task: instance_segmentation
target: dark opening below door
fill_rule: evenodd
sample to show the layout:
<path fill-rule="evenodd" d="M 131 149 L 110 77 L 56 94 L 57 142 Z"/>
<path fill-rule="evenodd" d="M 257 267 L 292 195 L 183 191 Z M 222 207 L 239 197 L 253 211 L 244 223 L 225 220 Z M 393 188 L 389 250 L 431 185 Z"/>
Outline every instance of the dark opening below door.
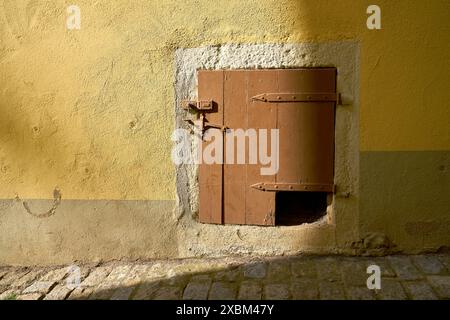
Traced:
<path fill-rule="evenodd" d="M 319 220 L 327 214 L 327 192 L 277 192 L 276 195 L 275 224 L 280 225 L 289 226 L 315 222 Z"/>

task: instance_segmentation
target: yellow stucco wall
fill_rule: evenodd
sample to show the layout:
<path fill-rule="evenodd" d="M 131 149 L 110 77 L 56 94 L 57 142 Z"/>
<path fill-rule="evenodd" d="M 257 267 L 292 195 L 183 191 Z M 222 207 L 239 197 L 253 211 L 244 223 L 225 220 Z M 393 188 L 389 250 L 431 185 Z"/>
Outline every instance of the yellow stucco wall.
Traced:
<path fill-rule="evenodd" d="M 294 238 L 298 231 L 289 229 L 296 249 L 302 249 L 310 239 L 310 248 L 332 250 L 335 239 L 344 247 L 366 232 L 379 232 L 386 235 L 403 249 L 412 250 L 450 245 L 449 216 L 450 199 L 444 196 L 450 185 L 450 90 L 450 45 L 448 41 L 450 2 L 446 0 L 341 0 L 337 1 L 323 0 L 100 0 L 0 0 L 0 199 L 52 199 L 55 187 L 61 191 L 63 200 L 58 213 L 45 221 L 27 215 L 21 201 L 0 201 L 0 260 L 15 263 L 62 263 L 74 259 L 89 260 L 128 257 L 156 257 L 181 256 L 177 231 L 190 232 L 189 239 L 207 247 L 218 238 L 216 230 L 198 241 L 199 232 L 179 224 L 172 212 L 176 197 L 175 169 L 171 159 L 172 144 L 170 137 L 175 126 L 174 59 L 176 49 L 230 43 L 289 43 L 355 40 L 360 44 L 360 187 L 359 212 L 347 216 L 351 221 L 350 236 L 336 235 L 331 227 L 314 242 L 315 236 Z M 368 30 L 366 9 L 371 3 L 381 6 L 382 30 Z M 66 30 L 67 6 L 77 4 L 81 10 L 81 30 Z M 255 235 L 250 250 L 261 240 Z M 51 207 L 51 202 L 43 201 L 42 208 Z M 39 208 L 40 202 L 35 202 L 32 209 Z M 236 248 L 230 239 L 229 249 Z M 114 202 L 108 200 L 139 200 Z"/>
<path fill-rule="evenodd" d="M 81 8 L 82 20 L 81 30 L 68 31 L 65 27 L 67 1 L 5 0 L 0 3 L 0 166 L 2 178 L 0 182 L 0 198 L 51 198 L 53 189 L 58 186 L 66 199 L 174 199 L 174 169 L 170 159 L 170 137 L 173 127 L 173 54 L 176 47 L 196 47 L 210 44 L 259 42 L 291 42 L 361 39 L 361 150 L 450 150 L 449 122 L 450 117 L 449 66 L 450 44 L 445 39 L 450 32 L 447 14 L 450 6 L 449 1 L 375 1 L 382 9 L 382 31 L 370 31 L 365 26 L 367 6 L 374 1 L 340 1 L 127 1 L 74 1 Z"/>

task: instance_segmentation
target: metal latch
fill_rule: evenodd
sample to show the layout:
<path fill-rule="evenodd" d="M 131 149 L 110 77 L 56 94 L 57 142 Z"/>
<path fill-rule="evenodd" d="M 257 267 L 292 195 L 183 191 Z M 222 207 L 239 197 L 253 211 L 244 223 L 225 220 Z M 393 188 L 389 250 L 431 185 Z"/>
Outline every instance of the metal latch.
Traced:
<path fill-rule="evenodd" d="M 192 109 L 196 111 L 204 111 L 213 110 L 213 101 L 211 100 L 203 100 L 195 101 L 187 100 L 183 100 L 181 103 L 181 107 L 186 110 Z"/>
<path fill-rule="evenodd" d="M 203 139 L 204 133 L 205 131 L 210 128 L 213 128 L 221 130 L 223 132 L 230 128 L 226 126 L 209 122 L 208 121 L 202 113 L 200 116 L 200 129 L 202 137 Z M 196 126 L 194 120 L 190 119 L 184 119 L 182 120 L 194 126 Z"/>
<path fill-rule="evenodd" d="M 208 111 L 213 111 L 214 102 L 211 100 L 201 100 L 197 101 L 183 100 L 181 104 L 182 108 L 186 110 L 191 109 L 195 111 L 200 115 L 198 117 L 200 121 L 200 127 L 199 127 L 201 134 L 201 138 L 203 139 L 205 131 L 211 128 L 215 128 L 221 130 L 222 132 L 227 131 L 228 127 L 219 124 L 215 124 L 210 122 L 206 119 L 205 114 Z M 196 123 L 191 119 L 184 119 L 182 120 L 196 127 Z"/>

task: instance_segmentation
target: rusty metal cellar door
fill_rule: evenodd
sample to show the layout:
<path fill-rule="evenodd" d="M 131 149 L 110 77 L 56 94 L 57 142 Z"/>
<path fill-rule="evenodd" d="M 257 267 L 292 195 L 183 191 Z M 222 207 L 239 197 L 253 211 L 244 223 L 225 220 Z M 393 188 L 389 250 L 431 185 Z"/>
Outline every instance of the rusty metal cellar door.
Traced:
<path fill-rule="evenodd" d="M 201 164 L 199 168 L 199 222 L 221 224 L 275 225 L 276 219 L 294 204 L 294 215 L 296 205 L 320 194 L 331 194 L 334 189 L 334 131 L 336 95 L 336 68 L 304 68 L 298 69 L 242 70 L 198 71 L 198 106 L 206 124 L 211 124 L 210 130 L 220 130 L 221 126 L 231 129 L 267 129 L 268 155 L 271 151 L 270 129 L 279 129 L 279 171 L 273 175 L 261 175 L 260 169 L 266 165 L 248 163 L 249 138 L 246 138 L 246 164 Z M 277 204 L 277 201 L 290 201 L 292 205 Z M 203 141 L 202 145 L 204 149 L 210 142 Z M 227 135 L 223 133 L 226 147 Z"/>

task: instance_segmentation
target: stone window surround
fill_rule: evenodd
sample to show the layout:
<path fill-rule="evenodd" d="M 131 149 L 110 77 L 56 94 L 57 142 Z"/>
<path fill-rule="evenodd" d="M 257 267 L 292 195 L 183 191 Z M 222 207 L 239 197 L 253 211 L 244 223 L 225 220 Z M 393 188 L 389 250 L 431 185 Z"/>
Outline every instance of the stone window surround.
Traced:
<path fill-rule="evenodd" d="M 228 44 L 195 48 L 180 48 L 175 51 L 175 128 L 188 128 L 183 121 L 186 112 L 180 107 L 181 99 L 195 99 L 197 95 L 197 70 L 202 69 L 216 70 L 223 69 L 259 69 L 317 67 L 337 67 L 337 92 L 342 94 L 345 104 L 336 106 L 335 157 L 335 178 L 336 190 L 325 219 L 311 224 L 303 224 L 298 226 L 268 227 L 246 226 L 222 226 L 201 224 L 197 222 L 198 200 L 198 165 L 181 165 L 176 167 L 176 180 L 177 202 L 175 213 L 178 220 L 183 226 L 179 232 L 179 249 L 182 256 L 190 256 L 200 254 L 244 253 L 287 252 L 295 252 L 313 250 L 317 252 L 316 246 L 323 247 L 325 251 L 333 250 L 358 238 L 359 160 L 359 43 L 354 41 L 342 41 L 338 42 L 273 44 Z M 237 239 L 226 241 L 220 245 L 205 246 L 206 235 L 210 242 L 219 229 L 218 238 L 226 235 L 245 234 L 251 243 L 239 241 L 243 237 L 238 235 Z M 251 242 L 267 238 L 267 236 L 279 239 L 274 245 L 261 245 L 260 249 Z M 312 242 L 304 237 L 309 234 L 309 238 L 318 238 Z M 314 237 L 310 237 L 313 228 Z"/>

